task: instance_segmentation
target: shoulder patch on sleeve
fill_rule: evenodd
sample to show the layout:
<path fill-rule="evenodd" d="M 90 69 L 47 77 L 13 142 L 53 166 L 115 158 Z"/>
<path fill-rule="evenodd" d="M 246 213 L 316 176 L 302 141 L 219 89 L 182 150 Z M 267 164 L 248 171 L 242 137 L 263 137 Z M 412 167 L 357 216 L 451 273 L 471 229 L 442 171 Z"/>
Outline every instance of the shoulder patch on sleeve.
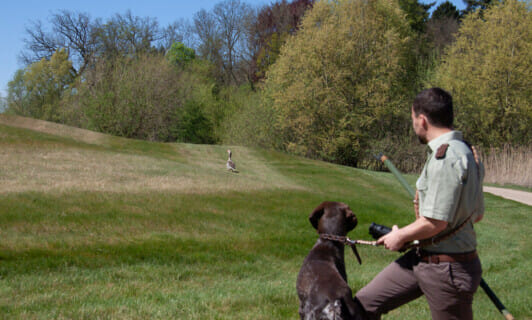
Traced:
<path fill-rule="evenodd" d="M 443 144 L 437 149 L 436 156 L 435 154 L 436 159 L 441 159 L 445 158 L 446 152 L 449 146 L 449 144 Z"/>

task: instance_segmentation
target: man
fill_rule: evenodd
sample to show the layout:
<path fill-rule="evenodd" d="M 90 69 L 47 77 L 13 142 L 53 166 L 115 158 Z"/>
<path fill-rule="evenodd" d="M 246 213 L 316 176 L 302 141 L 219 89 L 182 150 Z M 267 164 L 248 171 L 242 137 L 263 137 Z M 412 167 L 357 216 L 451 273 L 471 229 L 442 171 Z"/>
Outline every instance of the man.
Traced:
<path fill-rule="evenodd" d="M 452 130 L 453 122 L 452 96 L 440 88 L 432 88 L 423 91 L 415 98 L 412 108 L 412 120 L 413 128 L 421 143 L 428 144 L 429 152 L 428 159 L 416 184 L 417 190 L 414 205 L 416 213 L 416 220 L 403 228 L 393 227 L 391 232 L 376 241 L 392 251 L 400 250 L 404 245 L 414 240 L 428 239 L 428 245 L 418 249 L 412 249 L 383 270 L 366 286 L 356 294 L 356 298 L 365 309 L 370 319 L 380 319 L 381 315 L 425 294 L 433 319 L 472 319 L 472 307 L 473 295 L 480 282 L 482 270 L 476 251 L 476 240 L 473 224 L 482 218 L 484 209 L 482 189 L 483 169 L 472 149 L 462 140 L 462 133 Z"/>

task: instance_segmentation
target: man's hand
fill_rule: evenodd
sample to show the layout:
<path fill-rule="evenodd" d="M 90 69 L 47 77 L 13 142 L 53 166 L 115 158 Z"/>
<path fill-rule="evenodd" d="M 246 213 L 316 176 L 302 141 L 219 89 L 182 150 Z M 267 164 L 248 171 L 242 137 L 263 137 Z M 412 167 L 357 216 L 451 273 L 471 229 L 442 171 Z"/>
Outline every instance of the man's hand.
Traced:
<path fill-rule="evenodd" d="M 392 231 L 377 240 L 377 245 L 383 244 L 388 250 L 397 251 L 402 249 L 405 244 L 415 240 L 420 240 L 429 238 L 437 234 L 446 228 L 448 223 L 446 221 L 438 220 L 421 216 L 412 223 L 400 229 L 395 224 L 392 228 Z"/>
<path fill-rule="evenodd" d="M 385 248 L 393 251 L 397 251 L 404 247 L 404 242 L 401 237 L 399 229 L 397 225 L 393 225 L 392 230 L 392 231 L 378 239 L 377 242 L 377 246 L 382 244 L 386 247 Z"/>

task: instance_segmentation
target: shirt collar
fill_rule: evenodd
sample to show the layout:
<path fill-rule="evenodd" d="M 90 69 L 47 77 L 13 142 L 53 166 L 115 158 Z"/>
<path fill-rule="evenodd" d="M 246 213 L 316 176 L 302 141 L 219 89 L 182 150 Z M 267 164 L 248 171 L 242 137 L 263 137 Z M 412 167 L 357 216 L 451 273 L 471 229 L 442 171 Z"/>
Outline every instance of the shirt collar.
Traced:
<path fill-rule="evenodd" d="M 463 138 L 462 133 L 459 131 L 450 131 L 452 132 L 445 133 L 434 139 L 429 142 L 428 145 L 433 152 L 438 149 L 441 145 L 449 141 L 454 140 L 462 140 Z"/>

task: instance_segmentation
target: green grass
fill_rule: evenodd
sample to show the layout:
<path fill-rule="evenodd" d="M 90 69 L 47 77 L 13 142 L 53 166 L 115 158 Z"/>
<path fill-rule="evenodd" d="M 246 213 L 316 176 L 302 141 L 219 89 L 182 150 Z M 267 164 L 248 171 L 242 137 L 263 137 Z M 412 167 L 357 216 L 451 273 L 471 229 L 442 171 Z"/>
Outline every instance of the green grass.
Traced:
<path fill-rule="evenodd" d="M 298 306 L 295 283 L 300 264 L 318 237 L 307 220 L 311 210 L 324 200 L 342 201 L 350 205 L 359 218 L 360 224 L 349 236 L 356 239 L 370 239 L 367 232 L 370 222 L 404 225 L 412 219 L 411 200 L 391 174 L 366 171 L 255 149 L 232 147 L 239 174 L 225 172 L 226 146 L 212 146 L 152 143 L 105 136 L 87 141 L 80 133 L 69 135 L 67 128 L 46 133 L 0 124 L 0 290 L 0 316 L 7 319 L 296 319 Z M 486 215 L 477 230 L 485 280 L 517 319 L 532 318 L 530 307 L 531 252 L 527 241 L 531 232 L 529 207 L 486 194 Z M 358 246 L 364 264 L 359 266 L 350 251 L 345 251 L 349 282 L 354 291 L 368 282 L 398 254 L 379 248 Z M 383 319 L 429 319 L 430 315 L 425 300 L 421 298 L 386 315 Z M 475 297 L 474 311 L 476 319 L 497 319 L 502 317 L 480 288 Z M 408 176 L 409 183 L 416 177 Z"/>

